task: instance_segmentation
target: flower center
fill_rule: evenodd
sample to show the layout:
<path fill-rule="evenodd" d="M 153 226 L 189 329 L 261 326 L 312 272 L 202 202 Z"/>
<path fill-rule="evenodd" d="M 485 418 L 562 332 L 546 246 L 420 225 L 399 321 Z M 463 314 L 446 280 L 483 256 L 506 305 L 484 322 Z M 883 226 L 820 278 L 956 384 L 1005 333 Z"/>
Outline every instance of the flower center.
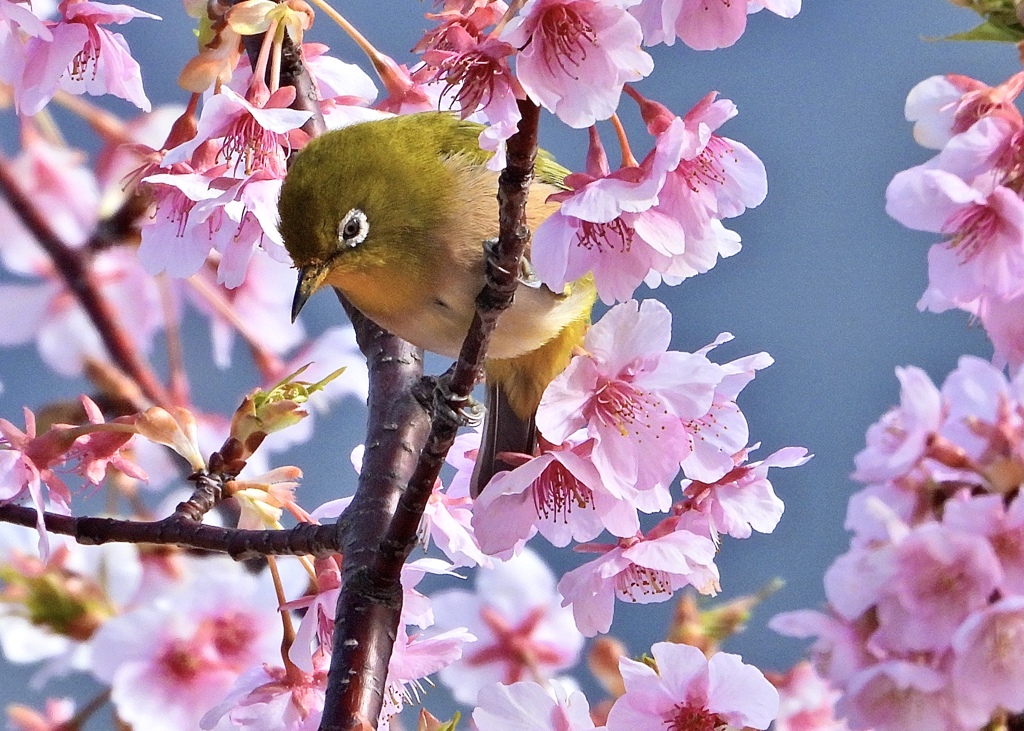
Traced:
<path fill-rule="evenodd" d="M 725 139 L 716 135 L 712 135 L 701 153 L 691 160 L 682 160 L 676 170 L 682 174 L 688 186 L 692 191 L 697 192 L 702 188 L 707 187 L 724 186 L 727 180 L 724 159 L 728 156 L 734 154 L 734 149 Z"/>
<path fill-rule="evenodd" d="M 668 594 L 672 593 L 670 578 L 665 571 L 653 569 L 635 564 L 631 564 L 616 577 L 616 588 L 619 593 L 634 603 L 638 601 L 637 595 Z"/>
<path fill-rule="evenodd" d="M 623 381 L 617 380 L 608 382 L 598 390 L 593 400 L 594 414 L 603 426 L 613 426 L 624 437 L 629 435 L 631 429 L 637 437 L 641 435 L 640 426 L 649 427 L 648 410 L 657 405 L 648 394 Z"/>
<path fill-rule="evenodd" d="M 281 154 L 280 135 L 265 128 L 249 113 L 245 112 L 237 117 L 231 124 L 225 137 L 219 156 L 226 162 L 235 161 L 235 167 L 244 163 L 244 173 L 250 174 L 257 170 L 266 169 L 284 174 L 284 162 Z"/>
<path fill-rule="evenodd" d="M 592 25 L 570 6 L 560 5 L 545 12 L 535 33 L 542 44 L 545 62 L 549 71 L 554 72 L 553 66 L 557 65 L 564 73 L 578 80 L 578 76 L 566 66 L 578 66 L 586 59 L 588 47 L 596 44 L 597 37 Z"/>
<path fill-rule="evenodd" d="M 674 715 L 664 721 L 668 731 L 713 731 L 726 723 L 716 714 L 711 713 L 703 707 L 686 704 L 677 704 L 674 708 Z"/>
<path fill-rule="evenodd" d="M 533 485 L 533 497 L 538 516 L 548 520 L 553 516 L 561 518 L 562 522 L 568 522 L 568 516 L 574 506 L 580 509 L 593 508 L 593 492 L 582 483 L 560 462 L 556 460 L 542 472 Z"/>
<path fill-rule="evenodd" d="M 624 254 L 630 253 L 634 235 L 634 229 L 626 224 L 621 217 L 606 223 L 595 223 L 583 220 L 577 242 L 578 246 L 591 250 L 596 248 L 599 253 L 617 250 Z"/>
<path fill-rule="evenodd" d="M 1001 225 L 1000 217 L 991 206 L 983 204 L 972 204 L 962 209 L 948 219 L 943 227 L 944 232 L 955 232 L 954 236 L 949 245 L 957 249 L 961 264 L 965 264 L 978 255 L 987 242 L 992 240 L 998 232 Z"/>

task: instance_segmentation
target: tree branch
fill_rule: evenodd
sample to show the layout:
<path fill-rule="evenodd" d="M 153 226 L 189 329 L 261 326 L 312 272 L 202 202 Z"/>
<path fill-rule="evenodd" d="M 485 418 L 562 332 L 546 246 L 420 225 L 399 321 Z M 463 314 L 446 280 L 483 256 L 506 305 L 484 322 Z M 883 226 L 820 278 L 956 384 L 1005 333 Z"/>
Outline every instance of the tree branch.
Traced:
<path fill-rule="evenodd" d="M 171 403 L 164 387 L 143 359 L 131 337 L 122 326 L 110 302 L 103 294 L 90 267 L 87 255 L 67 245 L 54 231 L 41 212 L 26 196 L 12 174 L 8 161 L 0 159 L 0 192 L 15 213 L 51 259 L 55 268 L 86 313 L 97 330 L 111 358 L 121 369 L 135 380 L 145 395 L 155 403 L 166 406 Z"/>
<path fill-rule="evenodd" d="M 285 530 L 246 530 L 205 525 L 177 515 L 158 521 L 149 522 L 91 517 L 75 517 L 44 512 L 44 524 L 49 533 L 71 536 L 81 545 L 98 545 L 114 542 L 144 544 L 172 545 L 227 554 L 237 560 L 248 560 L 270 555 L 310 555 L 322 557 L 338 552 L 337 530 L 335 524 L 319 525 L 304 523 Z M 34 528 L 36 524 L 36 511 L 32 508 L 3 503 L 0 507 L 0 521 Z"/>
<path fill-rule="evenodd" d="M 369 353 L 364 339 L 359 344 L 371 359 L 371 397 L 370 432 L 357 496 L 338 524 L 344 558 L 342 587 L 337 608 L 332 660 L 321 731 L 351 731 L 376 727 L 385 691 L 386 676 L 402 609 L 401 568 L 416 543 L 422 516 L 445 457 L 454 440 L 459 423 L 446 415 L 465 406 L 482 370 L 486 347 L 498 317 L 511 303 L 518 282 L 519 262 L 529 237 L 525 210 L 536 152 L 539 108 L 528 102 L 520 102 L 523 119 L 518 132 L 508 141 L 508 164 L 499 181 L 500 233 L 497 247 L 488 257 L 485 287 L 477 298 L 477 310 L 445 395 L 447 409 L 435 409 L 423 449 L 416 449 L 425 420 L 420 409 L 412 401 L 413 369 L 404 370 L 400 384 L 382 384 L 381 377 L 398 375 L 382 368 L 385 350 Z M 378 442 L 381 414 L 386 414 L 390 439 L 386 446 Z M 346 305 L 359 334 L 367 321 L 350 305 Z M 407 482 L 403 478 L 412 468 L 412 457 L 418 452 L 419 456 Z M 377 333 L 394 347 L 394 336 Z"/>

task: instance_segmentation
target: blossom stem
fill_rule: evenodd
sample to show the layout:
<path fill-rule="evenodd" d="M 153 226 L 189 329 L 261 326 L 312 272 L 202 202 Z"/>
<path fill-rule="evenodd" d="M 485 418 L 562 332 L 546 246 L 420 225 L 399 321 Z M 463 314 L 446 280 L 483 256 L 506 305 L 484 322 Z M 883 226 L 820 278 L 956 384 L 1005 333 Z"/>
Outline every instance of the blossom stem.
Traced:
<path fill-rule="evenodd" d="M 638 167 L 639 165 L 631 150 L 626 132 L 617 113 L 613 113 L 610 119 L 614 127 L 622 153 L 622 167 Z"/>
<path fill-rule="evenodd" d="M 112 359 L 126 373 L 134 379 L 147 397 L 158 404 L 167 405 L 170 401 L 167 391 L 142 357 L 135 343 L 122 325 L 114 308 L 102 292 L 87 257 L 61 240 L 42 213 L 26 196 L 12 173 L 6 159 L 0 158 L 0 192 L 18 217 L 48 255 L 68 288 L 72 292 L 95 327 Z"/>
<path fill-rule="evenodd" d="M 280 87 L 281 64 L 283 39 L 282 29 L 279 28 L 275 30 L 272 42 L 271 69 L 269 88 L 272 93 L 276 92 Z M 269 30 L 267 35 L 270 36 Z"/>
<path fill-rule="evenodd" d="M 94 714 L 110 701 L 111 690 L 107 689 L 99 693 L 93 698 L 69 720 L 63 723 L 58 727 L 59 731 L 79 731 L 89 719 Z"/>
<path fill-rule="evenodd" d="M 270 25 L 267 31 L 263 36 L 258 57 L 253 67 L 252 82 L 258 85 L 267 78 L 267 66 L 273 44 L 273 33 L 276 29 L 277 25 L 277 21 L 271 21 Z M 273 77 L 269 80 L 274 83 Z"/>
<path fill-rule="evenodd" d="M 157 277 L 157 284 L 164 316 L 165 330 L 165 339 L 168 359 L 169 377 L 169 392 L 175 404 L 186 405 L 190 402 L 190 389 L 184 362 L 183 350 L 181 341 L 180 324 L 174 305 L 170 284 L 165 273 Z"/>
<path fill-rule="evenodd" d="M 296 635 L 291 616 L 288 611 L 280 610 L 283 631 L 281 649 L 282 662 L 289 676 L 297 671 L 289 656 L 290 649 L 295 640 Z M 267 556 L 267 562 L 280 608 L 287 600 L 275 556 Z"/>
<path fill-rule="evenodd" d="M 514 0 L 508 4 L 508 8 L 489 35 L 492 38 L 497 38 L 508 23 L 515 17 L 525 4 L 526 0 Z"/>
<path fill-rule="evenodd" d="M 275 355 L 260 344 L 259 335 L 251 329 L 249 325 L 240 318 L 222 292 L 205 279 L 201 273 L 190 277 L 185 281 L 215 310 L 216 314 L 228 322 L 248 343 L 261 374 L 264 379 L 270 380 L 278 376 L 284 368 L 283 364 Z"/>
<path fill-rule="evenodd" d="M 90 102 L 84 96 L 71 94 L 59 89 L 54 96 L 53 101 L 82 119 L 108 144 L 114 146 L 133 142 L 123 121 L 115 115 L 100 108 Z"/>
<path fill-rule="evenodd" d="M 320 8 L 337 24 L 342 28 L 370 60 L 378 74 L 389 73 L 390 67 L 385 56 L 378 51 L 357 29 L 325 0 L 312 0 L 313 4 Z"/>

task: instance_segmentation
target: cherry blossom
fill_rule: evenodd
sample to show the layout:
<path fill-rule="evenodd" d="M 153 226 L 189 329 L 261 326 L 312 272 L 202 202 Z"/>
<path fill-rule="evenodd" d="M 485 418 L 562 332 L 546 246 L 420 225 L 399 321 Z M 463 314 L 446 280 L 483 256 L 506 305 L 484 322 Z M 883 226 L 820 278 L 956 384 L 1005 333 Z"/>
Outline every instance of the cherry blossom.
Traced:
<path fill-rule="evenodd" d="M 951 671 L 955 692 L 957 716 L 964 727 L 972 728 L 985 725 L 998 709 L 1003 708 L 1015 710 L 1024 709 L 1024 695 L 1020 681 L 1024 678 L 1024 665 L 1015 649 L 1024 630 L 1024 596 L 1014 596 L 1005 598 L 974 614 L 959 628 L 951 643 L 955 654 Z"/>
<path fill-rule="evenodd" d="M 501 555 L 539 531 L 555 546 L 567 546 L 571 540 L 588 542 L 606 529 L 618 536 L 633 536 L 640 528 L 636 508 L 629 502 L 635 491 L 619 493 L 616 486 L 604 481 L 590 460 L 593 439 L 579 444 L 568 443 L 550 450 L 510 471 L 499 473 L 476 500 L 473 507 L 473 525 L 482 550 L 489 555 Z"/>
<path fill-rule="evenodd" d="M 880 481 L 901 476 L 911 471 L 924 456 L 930 437 L 941 429 L 944 416 L 943 400 L 939 391 L 925 372 L 917 367 L 896 368 L 896 373 L 901 385 L 901 406 L 889 411 L 867 431 L 867 447 L 856 455 L 854 478 L 865 482 Z"/>
<path fill-rule="evenodd" d="M 701 417 L 710 411 L 716 387 L 725 375 L 723 368 L 710 362 L 705 355 L 666 350 L 671 336 L 671 315 L 666 307 L 656 300 L 632 301 L 616 306 L 588 331 L 583 347 L 587 354 L 574 358 L 567 370 L 551 383 L 543 396 L 536 422 L 545 438 L 560 444 L 583 426 L 595 441 L 592 458 L 603 479 L 620 491 L 647 490 L 666 484 L 678 473 L 680 461 L 693 449 L 691 436 L 683 426 L 683 421 Z"/>
<path fill-rule="evenodd" d="M 601 119 L 607 119 L 614 113 L 624 84 L 646 77 L 653 69 L 653 59 L 640 48 L 642 36 L 640 25 L 626 10 L 638 0 L 608 0 L 598 3 L 587 0 L 529 0 L 502 32 L 499 39 L 521 49 L 517 59 L 517 77 L 530 98 L 556 115 L 571 127 L 584 128 Z"/>
<path fill-rule="evenodd" d="M 568 692 L 561 684 L 554 682 L 545 687 L 535 682 L 523 681 L 508 685 L 496 684 L 484 686 L 479 692 L 473 714 L 473 722 L 479 731 L 503 731 L 512 727 L 528 728 L 532 731 L 582 731 L 595 728 L 586 697 L 579 691 Z"/>
<path fill-rule="evenodd" d="M 940 312 L 955 306 L 968 306 L 982 296 L 1006 299 L 1020 295 L 1024 289 L 1024 254 L 1020 242 L 1024 237 L 1024 203 L 1014 191 L 992 183 L 991 178 L 970 183 L 947 171 L 919 167 L 897 174 L 887 190 L 887 212 L 901 223 L 911 228 L 945 234 L 953 237 L 950 241 L 933 245 L 929 252 L 929 287 L 919 303 L 919 308 Z"/>
<path fill-rule="evenodd" d="M 65 0 L 60 4 L 61 20 L 49 27 L 50 39 L 39 35 L 29 39 L 25 46 L 26 63 L 20 79 L 14 81 L 16 103 L 21 114 L 30 115 L 38 113 L 49 101 L 58 88 L 74 94 L 88 93 L 94 95 L 112 94 L 129 101 L 145 111 L 150 111 L 150 103 L 143 90 L 139 65 L 132 57 L 124 37 L 101 26 L 109 24 L 124 24 L 135 18 L 161 19 L 155 15 L 124 5 L 113 5 L 83 0 Z"/>
<path fill-rule="evenodd" d="M 627 690 L 613 705 L 608 717 L 607 731 L 628 731 L 634 729 L 674 728 L 683 729 L 717 728 L 723 725 L 740 728 L 767 729 L 778 712 L 779 694 L 757 668 L 744 663 L 738 655 L 718 652 L 709 659 L 698 649 L 688 645 L 662 642 L 652 645 L 653 666 L 622 657 L 618 663 Z"/>
<path fill-rule="evenodd" d="M 737 538 L 748 538 L 753 530 L 764 533 L 771 533 L 782 516 L 783 504 L 774 491 L 767 477 L 769 468 L 799 466 L 811 459 L 805 448 L 790 447 L 779 450 L 760 461 L 745 464 L 748 449 L 736 454 L 736 466 L 720 479 L 710 484 L 694 481 L 684 481 L 683 488 L 688 508 L 707 516 L 712 537 L 717 541 L 720 534 L 727 534 Z"/>
<path fill-rule="evenodd" d="M 150 602 L 105 623 L 94 639 L 93 673 L 112 687 L 111 698 L 120 717 L 134 726 L 167 731 L 195 728 L 205 713 L 226 696 L 240 674 L 254 666 L 272 660 L 280 647 L 280 622 L 272 587 L 229 559 L 220 559 L 215 571 L 209 563 L 184 586 L 176 586 L 158 602 Z"/>
<path fill-rule="evenodd" d="M 849 731 L 844 721 L 836 719 L 834 706 L 841 693 L 818 674 L 809 662 L 802 661 L 795 665 L 784 675 L 770 675 L 769 679 L 779 692 L 779 712 L 772 727 L 777 731 Z"/>
<path fill-rule="evenodd" d="M 528 549 L 506 563 L 496 563 L 491 569 L 477 574 L 475 593 L 464 590 L 447 590 L 431 596 L 438 629 L 463 625 L 478 639 L 464 654 L 461 660 L 441 670 L 440 677 L 460 702 L 474 703 L 480 689 L 494 682 L 513 683 L 528 677 L 547 677 L 576 665 L 584 639 L 574 624 L 572 614 L 558 605 L 554 577 L 541 560 Z"/>
<path fill-rule="evenodd" d="M 315 731 L 319 726 L 323 709 L 327 680 L 327 668 L 321 666 L 311 675 L 292 668 L 290 672 L 281 667 L 266 664 L 251 669 L 241 675 L 225 700 L 205 714 L 200 722 L 200 728 L 225 730 L 231 728 L 241 728 L 253 731 Z"/>
<path fill-rule="evenodd" d="M 683 142 L 681 127 L 674 144 L 665 143 L 654 151 L 639 165 L 625 166 L 611 172 L 595 128 L 591 127 L 587 172 L 570 174 L 564 182 L 572 191 L 554 193 L 549 199 L 561 202 L 561 207 L 538 226 L 532 250 L 532 261 L 541 280 L 556 292 L 588 271 L 592 272 L 599 295 L 608 304 L 629 299 L 651 270 L 663 271 L 672 266 L 674 258 L 684 253 L 685 232 L 677 221 L 653 210 L 668 171 L 677 165 Z"/>
<path fill-rule="evenodd" d="M 576 625 L 585 636 L 608 632 L 611 625 L 615 599 L 643 604 L 667 601 L 676 590 L 691 585 L 704 594 L 715 594 L 719 589 L 717 568 L 713 562 L 717 548 L 710 539 L 685 530 L 674 530 L 669 527 L 667 531 L 652 532 L 650 537 L 637 536 L 620 540 L 615 544 L 583 544 L 576 549 L 599 553 L 600 557 L 565 574 L 557 585 L 565 607 L 571 604 Z"/>
<path fill-rule="evenodd" d="M 1013 103 L 1024 87 L 1024 73 L 1018 73 L 996 87 L 989 87 L 983 83 L 962 75 L 950 74 L 930 77 L 914 86 L 908 94 L 905 107 L 906 120 L 914 123 L 913 133 L 915 140 L 924 147 L 939 150 L 945 147 L 955 135 L 962 133 L 983 117 L 992 116 L 1001 118 L 1018 128 L 1024 125 L 1024 121 Z"/>

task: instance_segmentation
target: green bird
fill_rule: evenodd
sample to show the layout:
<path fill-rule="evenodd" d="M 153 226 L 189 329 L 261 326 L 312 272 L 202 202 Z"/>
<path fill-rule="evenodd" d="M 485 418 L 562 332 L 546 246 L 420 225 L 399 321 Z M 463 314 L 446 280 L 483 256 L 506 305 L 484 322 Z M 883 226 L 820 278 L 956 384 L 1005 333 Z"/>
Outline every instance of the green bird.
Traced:
<path fill-rule="evenodd" d="M 313 293 L 327 285 L 333 286 L 373 322 L 423 349 L 456 359 L 475 313 L 475 300 L 485 283 L 485 242 L 498 236 L 497 174 L 485 167 L 492 154 L 478 148 L 479 126 L 442 112 L 426 112 L 357 124 L 327 133 L 313 140 L 296 156 L 283 185 L 279 201 L 280 233 L 299 273 L 292 311 L 293 320 Z M 544 389 L 565 367 L 586 333 L 597 292 L 589 275 L 555 293 L 534 278 L 527 258 L 512 306 L 500 315 L 489 345 L 485 367 L 487 414 L 471 492 L 476 496 L 497 471 L 511 468 L 496 456 L 503 452 L 534 453 L 537 439 L 534 417 Z M 559 207 L 546 198 L 562 189 L 567 171 L 543 152 L 538 156 L 527 207 L 528 226 L 533 230 Z"/>

